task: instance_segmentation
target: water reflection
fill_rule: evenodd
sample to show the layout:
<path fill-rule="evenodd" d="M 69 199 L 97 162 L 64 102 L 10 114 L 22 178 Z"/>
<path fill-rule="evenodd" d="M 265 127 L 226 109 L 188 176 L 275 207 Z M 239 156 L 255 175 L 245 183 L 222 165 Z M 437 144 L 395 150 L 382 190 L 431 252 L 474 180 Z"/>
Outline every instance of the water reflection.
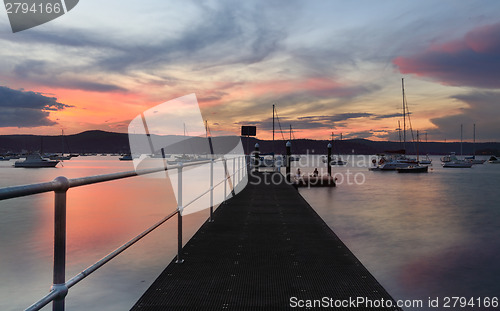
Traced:
<path fill-rule="evenodd" d="M 300 189 L 301 193 L 371 272 L 396 299 L 418 298 L 427 301 L 428 297 L 461 296 L 471 297 L 499 295 L 500 289 L 499 281 L 500 263 L 500 243 L 496 238 L 500 233 L 500 213 L 497 207 L 500 200 L 500 194 L 494 189 L 500 181 L 500 167 L 481 165 L 475 166 L 471 169 L 444 169 L 438 166 L 439 158 L 433 158 L 434 168 L 427 174 L 417 174 L 409 176 L 390 172 L 367 172 L 366 168 L 346 167 L 335 168 L 335 172 L 343 172 L 348 169 L 365 173 L 366 181 L 363 185 L 346 185 L 331 189 Z"/>
<path fill-rule="evenodd" d="M 168 179 L 148 178 L 144 175 L 132 178 L 69 189 L 67 203 L 67 279 L 77 274 L 158 221 L 176 209 L 177 204 Z M 0 202 L 0 310 L 19 310 L 27 307 L 47 293 L 52 281 L 53 223 L 53 193 L 47 193 L 34 196 L 15 199 Z M 80 283 L 71 289 L 67 299 L 67 310 L 90 310 L 99 306 L 99 310 L 128 310 L 165 267 L 175 256 L 177 248 L 177 223 L 174 218 Z M 1 167 L 2 181 L 3 185 L 15 185 L 48 181 L 62 175 L 72 178 L 122 171 L 133 170 L 131 163 L 117 161 L 118 157 L 91 157 L 73 159 L 65 162 L 62 168 L 24 170 L 5 166 Z M 208 217 L 208 210 L 184 216 L 184 244 Z"/>

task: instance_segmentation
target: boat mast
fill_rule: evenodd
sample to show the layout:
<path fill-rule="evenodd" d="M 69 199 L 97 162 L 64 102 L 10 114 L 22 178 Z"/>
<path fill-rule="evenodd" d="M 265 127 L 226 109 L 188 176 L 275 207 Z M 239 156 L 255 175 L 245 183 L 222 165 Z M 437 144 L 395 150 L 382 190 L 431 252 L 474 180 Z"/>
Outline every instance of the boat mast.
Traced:
<path fill-rule="evenodd" d="M 62 147 L 61 156 L 65 155 L 64 154 L 64 131 L 65 130 L 61 129 L 62 133 L 61 140 Z"/>
<path fill-rule="evenodd" d="M 417 157 L 417 165 L 419 161 L 419 151 L 418 147 L 419 143 L 419 132 L 418 129 L 416 134 L 417 138 L 417 145 L 416 149 Z"/>
<path fill-rule="evenodd" d="M 462 157 L 463 154 L 462 142 L 463 138 L 463 124 L 461 124 L 461 128 L 460 132 L 461 136 L 460 145 L 460 153 Z"/>
<path fill-rule="evenodd" d="M 401 131 L 400 120 L 398 120 L 398 128 L 397 128 L 399 136 L 400 148 L 402 145 L 402 140 Z"/>
<path fill-rule="evenodd" d="M 473 126 L 473 157 L 475 160 L 475 123 Z"/>
<path fill-rule="evenodd" d="M 405 103 L 405 99 L 404 82 L 404 78 L 402 78 L 402 88 L 403 106 L 403 148 L 406 152 L 405 148 L 406 149 L 405 145 L 406 143 L 406 116 Z"/>
<path fill-rule="evenodd" d="M 272 135 L 273 139 L 273 145 L 272 143 L 273 149 L 272 151 L 273 153 L 274 154 L 274 142 L 275 138 L 274 139 L 275 129 L 275 106 L 273 103 L 273 137 Z M 273 157 L 275 156 L 273 155 Z"/>

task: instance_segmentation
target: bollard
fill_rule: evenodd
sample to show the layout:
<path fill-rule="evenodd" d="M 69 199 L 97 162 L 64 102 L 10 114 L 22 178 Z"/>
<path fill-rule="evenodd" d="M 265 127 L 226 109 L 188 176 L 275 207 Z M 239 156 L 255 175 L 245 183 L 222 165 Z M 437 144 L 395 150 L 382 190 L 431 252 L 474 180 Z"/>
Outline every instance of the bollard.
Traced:
<path fill-rule="evenodd" d="M 331 176 L 331 169 L 332 153 L 332 145 L 330 142 L 327 146 L 328 150 L 327 163 L 328 176 Z"/>
<path fill-rule="evenodd" d="M 291 143 L 289 140 L 286 144 L 286 179 L 289 184 L 291 181 Z"/>
<path fill-rule="evenodd" d="M 214 166 L 214 160 L 212 157 L 210 164 L 210 213 L 209 222 L 213 222 L 213 184 Z"/>

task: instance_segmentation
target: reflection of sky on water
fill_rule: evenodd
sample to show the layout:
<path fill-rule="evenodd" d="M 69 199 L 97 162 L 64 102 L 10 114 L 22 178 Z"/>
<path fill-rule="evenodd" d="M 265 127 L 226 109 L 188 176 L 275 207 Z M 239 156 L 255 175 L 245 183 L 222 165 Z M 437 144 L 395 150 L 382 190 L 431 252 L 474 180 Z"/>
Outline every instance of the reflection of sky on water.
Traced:
<path fill-rule="evenodd" d="M 435 157 L 432 171 L 426 174 L 400 174 L 393 172 L 369 172 L 364 168 L 334 168 L 334 172 L 344 173 L 349 169 L 353 172 L 364 172 L 367 181 L 361 185 L 341 185 L 333 189 L 304 189 L 299 192 L 303 195 L 363 263 L 396 299 L 418 298 L 427 301 L 427 297 L 461 296 L 472 297 L 497 295 L 500 290 L 500 243 L 497 238 L 500 233 L 500 213 L 498 206 L 500 195 L 496 190 L 500 181 L 500 167 L 489 165 L 475 166 L 471 169 L 443 169 Z"/>
<path fill-rule="evenodd" d="M 176 209 L 177 204 L 168 179 L 139 176 L 132 178 L 73 188 L 68 191 L 67 205 L 67 262 L 66 279 L 71 278 L 161 219 Z M 49 193 L 0 202 L 0 300 L 0 310 L 19 310 L 27 307 L 47 293 L 52 281 L 53 223 L 53 194 Z M 177 249 L 177 220 L 174 218 L 72 288 L 67 298 L 67 310 L 90 310 L 99 305 L 99 310 L 126 310 L 131 307 L 171 260 L 175 257 Z M 64 163 L 64 168 L 26 170 L 2 166 L 2 176 L 9 176 L 9 185 L 15 185 L 47 181 L 61 175 L 71 178 L 122 171 L 134 170 L 131 162 L 118 161 L 118 157 L 78 157 Z M 184 244 L 209 215 L 206 210 L 183 217 Z"/>
<path fill-rule="evenodd" d="M 500 244 L 497 239 L 500 229 L 500 194 L 495 190 L 500 181 L 500 166 L 485 165 L 461 170 L 447 170 L 440 167 L 435 159 L 433 170 L 427 174 L 407 175 L 394 173 L 368 172 L 366 168 L 346 167 L 332 169 L 338 173 L 345 173 L 347 169 L 365 175 L 367 181 L 361 185 L 340 185 L 335 188 L 302 189 L 301 193 L 371 272 L 396 299 L 401 299 L 452 296 L 496 296 L 500 290 Z M 67 278 L 72 277 L 176 208 L 175 198 L 166 179 L 140 177 L 71 189 L 68 196 L 68 260 Z M 0 310 L 18 310 L 26 307 L 44 295 L 49 289 L 52 277 L 53 194 L 45 194 L 0 202 Z M 69 310 L 87 310 L 99 304 L 102 310 L 128 309 L 174 257 L 176 252 L 176 220 L 173 219 L 82 282 L 71 289 L 67 301 Z M 116 157 L 83 157 L 64 162 L 65 167 L 58 169 L 24 170 L 2 167 L 2 183 L 21 184 L 50 180 L 62 174 L 71 178 L 133 169 L 132 163 L 118 161 Z M 207 210 L 184 217 L 184 243 L 208 216 Z"/>

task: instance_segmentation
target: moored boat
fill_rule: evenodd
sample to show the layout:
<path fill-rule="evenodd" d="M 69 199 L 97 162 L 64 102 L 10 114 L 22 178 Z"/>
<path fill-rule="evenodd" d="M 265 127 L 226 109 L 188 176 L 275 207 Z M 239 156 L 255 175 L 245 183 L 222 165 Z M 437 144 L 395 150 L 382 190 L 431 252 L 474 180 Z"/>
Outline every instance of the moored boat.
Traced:
<path fill-rule="evenodd" d="M 446 168 L 471 168 L 473 164 L 469 162 L 461 161 L 453 161 L 449 162 L 443 163 L 443 167 Z"/>
<path fill-rule="evenodd" d="M 14 162 L 14 167 L 31 168 L 41 168 L 50 167 L 54 167 L 60 162 L 57 160 L 50 160 L 44 159 L 38 154 L 31 154 L 27 155 L 25 160 L 19 161 Z"/>
<path fill-rule="evenodd" d="M 469 157 L 464 157 L 465 161 L 469 162 L 474 165 L 475 164 L 483 164 L 487 161 L 484 159 L 476 159 L 475 156 L 471 156 Z"/>
<path fill-rule="evenodd" d="M 126 154 L 122 156 L 118 159 L 121 161 L 132 161 L 133 159 L 132 155 L 130 154 Z"/>
<path fill-rule="evenodd" d="M 442 163 L 442 166 L 446 168 L 468 168 L 472 167 L 473 164 L 470 162 L 460 159 L 458 159 L 455 154 L 456 153 L 451 153 L 450 155 L 445 158 L 449 161 L 447 161 Z"/>
<path fill-rule="evenodd" d="M 396 169 L 398 173 L 427 173 L 428 171 L 428 166 L 422 165 L 410 165 L 410 166 L 398 168 Z"/>
<path fill-rule="evenodd" d="M 330 162 L 330 165 L 333 166 L 337 165 L 338 166 L 342 166 L 347 164 L 347 162 L 342 160 L 342 159 L 339 155 L 338 157 L 334 156 L 333 156 Z M 328 161 L 326 156 L 323 156 L 322 158 L 322 162 L 325 163 Z"/>
<path fill-rule="evenodd" d="M 495 164 L 500 164 L 500 160 L 499 158 L 495 156 L 491 156 L 488 161 L 488 163 Z"/>

